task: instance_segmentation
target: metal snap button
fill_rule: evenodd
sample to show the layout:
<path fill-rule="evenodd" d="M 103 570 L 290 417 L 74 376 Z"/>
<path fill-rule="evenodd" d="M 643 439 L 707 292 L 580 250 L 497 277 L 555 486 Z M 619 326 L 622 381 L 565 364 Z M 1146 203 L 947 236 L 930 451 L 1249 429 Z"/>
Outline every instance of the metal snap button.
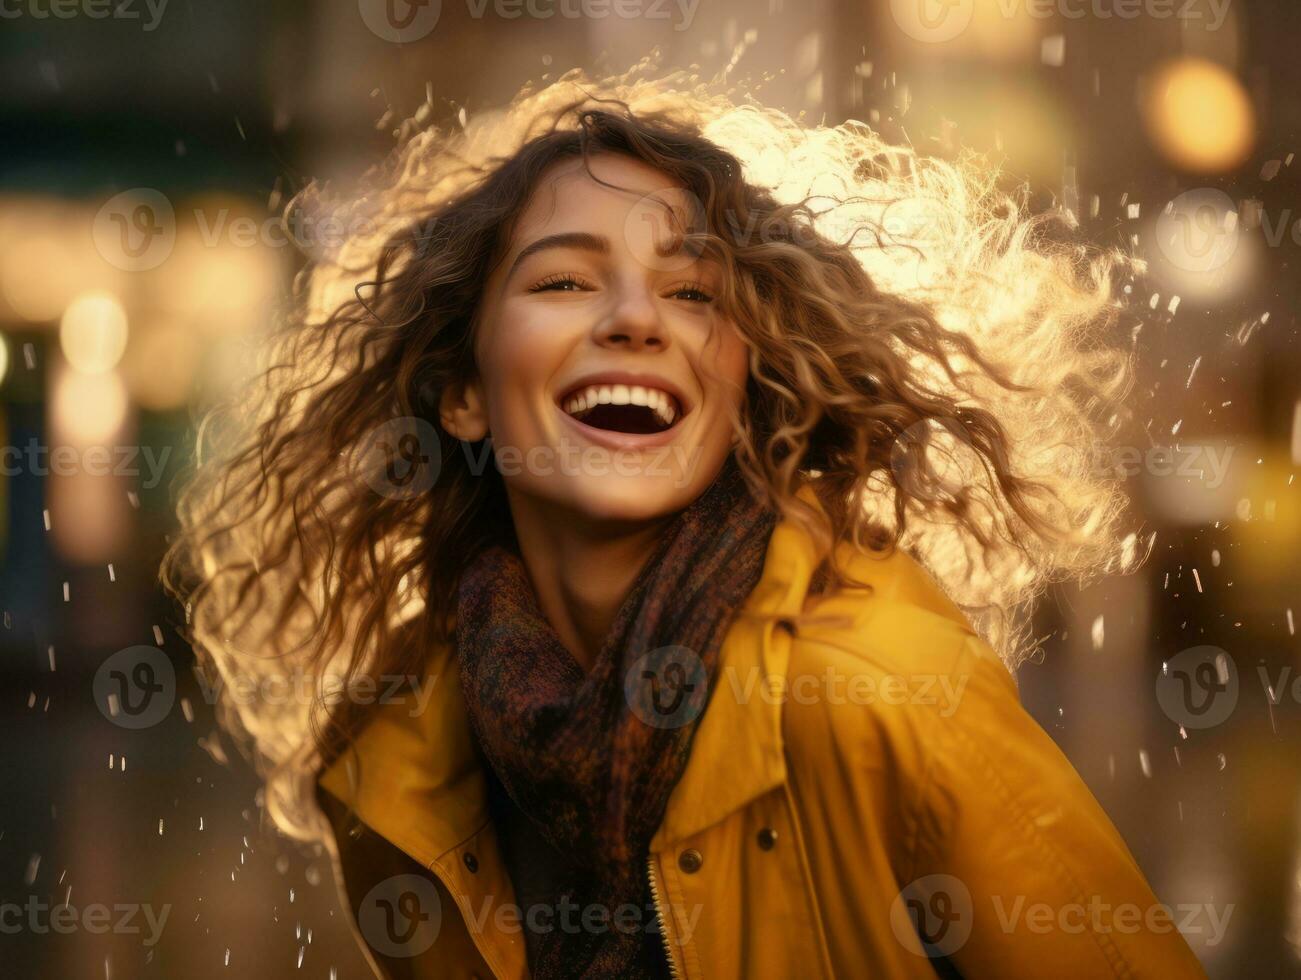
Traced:
<path fill-rule="evenodd" d="M 479 865 L 477 858 L 473 853 L 468 852 L 464 854 L 463 860 L 468 870 L 472 873 L 477 873 Z"/>
<path fill-rule="evenodd" d="M 678 862 L 681 870 L 688 874 L 694 874 L 699 870 L 703 863 L 703 858 L 701 854 L 698 850 L 692 848 L 684 851 L 680 854 Z"/>
<path fill-rule="evenodd" d="M 770 850 L 774 848 L 777 838 L 777 833 L 772 827 L 765 827 L 760 830 L 757 835 L 757 842 L 759 847 L 764 850 Z"/>

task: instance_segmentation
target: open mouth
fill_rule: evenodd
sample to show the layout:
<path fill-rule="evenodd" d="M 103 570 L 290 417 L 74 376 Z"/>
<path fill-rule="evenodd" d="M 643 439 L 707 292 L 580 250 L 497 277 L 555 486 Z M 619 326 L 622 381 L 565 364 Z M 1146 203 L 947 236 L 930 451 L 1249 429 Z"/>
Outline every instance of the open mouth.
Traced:
<path fill-rule="evenodd" d="M 683 414 L 681 405 L 673 395 L 661 389 L 636 385 L 614 384 L 584 385 L 561 398 L 560 405 L 565 412 L 588 426 L 608 431 L 632 434 L 652 434 L 662 432 L 672 427 Z"/>

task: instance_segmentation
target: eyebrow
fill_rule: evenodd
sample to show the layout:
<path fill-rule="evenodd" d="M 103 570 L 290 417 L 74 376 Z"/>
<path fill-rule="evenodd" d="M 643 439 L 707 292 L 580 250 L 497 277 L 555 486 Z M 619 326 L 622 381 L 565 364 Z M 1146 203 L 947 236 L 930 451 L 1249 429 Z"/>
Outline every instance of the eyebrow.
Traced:
<path fill-rule="evenodd" d="M 608 255 L 612 248 L 609 239 L 602 236 L 584 232 L 564 232 L 543 237 L 533 242 L 519 252 L 508 273 L 507 278 L 514 274 L 517 267 L 529 257 L 544 250 L 556 248 L 573 248 L 591 251 Z"/>

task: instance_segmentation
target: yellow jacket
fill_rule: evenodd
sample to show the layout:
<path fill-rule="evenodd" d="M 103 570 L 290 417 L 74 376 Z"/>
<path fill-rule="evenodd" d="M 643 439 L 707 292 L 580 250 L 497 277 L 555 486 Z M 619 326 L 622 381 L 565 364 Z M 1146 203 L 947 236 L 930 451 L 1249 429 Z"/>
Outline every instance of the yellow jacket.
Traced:
<path fill-rule="evenodd" d="M 965 977 L 1201 977 L 1205 975 L 1107 817 L 1063 755 L 1022 707 L 1011 675 L 922 569 L 904 553 L 848 555 L 852 576 L 872 586 L 808 597 L 815 551 L 800 527 L 783 522 L 774 531 L 760 582 L 724 639 L 715 686 L 695 736 L 690 758 L 653 841 L 648 871 L 675 975 L 693 980 L 934 977 L 939 967 L 916 938 L 919 928 Z M 468 728 L 454 655 L 440 649 L 428 664 L 434 694 L 420 711 L 409 700 L 381 707 L 348 753 L 321 775 L 319 799 L 334 830 L 328 847 L 370 965 L 395 977 L 527 977 L 521 918 L 487 810 L 484 779 Z"/>

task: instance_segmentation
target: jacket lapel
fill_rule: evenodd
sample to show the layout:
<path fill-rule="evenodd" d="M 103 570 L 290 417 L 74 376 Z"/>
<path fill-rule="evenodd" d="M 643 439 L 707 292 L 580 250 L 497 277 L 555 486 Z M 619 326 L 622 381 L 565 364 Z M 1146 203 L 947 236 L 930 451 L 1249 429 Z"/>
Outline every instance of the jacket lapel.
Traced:
<path fill-rule="evenodd" d="M 351 749 L 333 763 L 319 779 L 320 785 L 334 796 L 351 805 L 361 821 L 426 867 L 479 831 L 488 821 L 486 784 L 474 747 L 461 691 L 456 661 L 448 647 L 433 652 L 422 683 L 433 684 L 433 693 L 423 706 L 413 698 L 384 704 L 354 741 Z"/>
<path fill-rule="evenodd" d="M 705 711 L 695 734 L 687 764 L 673 792 L 651 849 L 660 850 L 673 841 L 686 838 L 718 822 L 787 780 L 781 732 L 781 700 L 770 695 L 771 684 L 785 684 L 792 634 L 778 621 L 800 615 L 816 561 L 812 539 L 797 525 L 783 520 L 774 529 L 765 559 L 763 575 L 730 627 L 720 650 L 718 673 Z"/>
<path fill-rule="evenodd" d="M 801 613 L 816 561 L 814 546 L 805 530 L 784 520 L 775 526 L 765 557 L 763 574 L 724 638 L 714 689 L 696 732 L 688 762 L 670 799 L 653 847 L 697 833 L 786 781 L 786 770 L 781 733 L 781 701 L 770 694 L 770 685 L 785 682 L 792 635 L 777 622 Z M 424 683 L 434 683 L 433 695 L 421 711 L 414 701 L 387 703 L 354 741 L 352 749 L 326 770 L 319 780 L 322 788 L 351 805 L 364 823 L 427 867 L 484 828 L 488 820 L 485 779 L 472 740 L 455 658 L 449 648 L 433 652 Z"/>

